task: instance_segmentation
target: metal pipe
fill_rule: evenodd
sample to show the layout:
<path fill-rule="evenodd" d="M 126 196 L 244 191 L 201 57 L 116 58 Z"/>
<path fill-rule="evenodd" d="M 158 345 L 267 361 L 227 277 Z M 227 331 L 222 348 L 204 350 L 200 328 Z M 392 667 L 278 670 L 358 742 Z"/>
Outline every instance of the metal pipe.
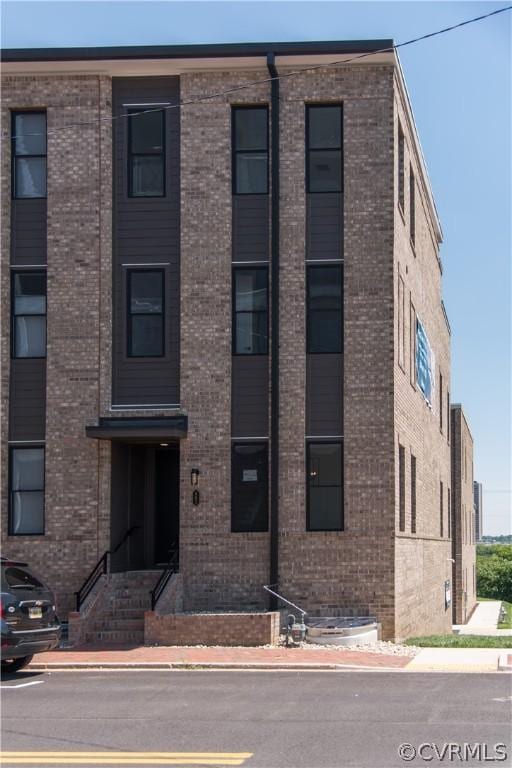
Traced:
<path fill-rule="evenodd" d="M 279 512 L 278 508 L 279 496 L 279 241 L 280 237 L 279 208 L 280 189 L 279 184 L 279 82 L 274 53 L 267 53 L 267 68 L 272 79 L 271 84 L 271 374 L 270 449 L 270 471 L 271 475 L 270 494 L 270 584 L 276 584 L 279 580 Z M 270 607 L 274 611 L 277 605 L 274 593 L 270 592 L 272 596 Z"/>

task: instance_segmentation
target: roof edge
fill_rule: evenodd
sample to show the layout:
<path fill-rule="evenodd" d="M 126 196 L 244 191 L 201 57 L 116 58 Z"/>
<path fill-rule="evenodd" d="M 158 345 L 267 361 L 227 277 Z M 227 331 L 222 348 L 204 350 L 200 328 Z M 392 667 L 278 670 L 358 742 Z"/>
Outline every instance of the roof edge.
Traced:
<path fill-rule="evenodd" d="M 270 50 L 277 55 L 294 55 L 368 53 L 394 47 L 391 39 L 376 39 L 374 40 L 280 42 L 189 44 L 145 46 L 73 47 L 21 48 L 3 49 L 0 53 L 0 61 L 7 62 L 67 61 L 115 59 L 127 59 L 204 58 L 216 58 L 264 55 Z"/>

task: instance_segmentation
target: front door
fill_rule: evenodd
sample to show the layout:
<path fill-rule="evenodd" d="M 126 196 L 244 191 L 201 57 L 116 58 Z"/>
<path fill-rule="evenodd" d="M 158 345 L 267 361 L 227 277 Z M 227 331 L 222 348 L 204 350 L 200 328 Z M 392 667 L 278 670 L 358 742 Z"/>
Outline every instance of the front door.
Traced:
<path fill-rule="evenodd" d="M 179 533 L 179 445 L 160 446 L 156 445 L 118 445 L 112 452 L 111 548 L 115 548 L 127 531 L 132 530 L 131 534 L 111 561 L 113 571 L 150 569 L 168 562 L 170 547 L 177 546 Z"/>

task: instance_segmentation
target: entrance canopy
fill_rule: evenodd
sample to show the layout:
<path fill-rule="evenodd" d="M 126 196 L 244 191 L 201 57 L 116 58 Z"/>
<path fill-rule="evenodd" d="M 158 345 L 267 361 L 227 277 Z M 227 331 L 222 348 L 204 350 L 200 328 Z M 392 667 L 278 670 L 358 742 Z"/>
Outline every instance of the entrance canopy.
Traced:
<path fill-rule="evenodd" d="M 158 443 L 179 440 L 187 437 L 188 423 L 188 417 L 183 414 L 167 417 L 138 417 L 100 418 L 97 426 L 86 426 L 86 433 L 87 437 L 99 439 L 133 443 Z"/>

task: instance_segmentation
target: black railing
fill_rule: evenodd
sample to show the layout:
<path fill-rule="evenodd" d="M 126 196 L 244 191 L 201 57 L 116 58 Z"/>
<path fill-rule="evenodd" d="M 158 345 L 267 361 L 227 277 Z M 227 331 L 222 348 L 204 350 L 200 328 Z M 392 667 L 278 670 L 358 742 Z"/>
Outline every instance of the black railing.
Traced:
<path fill-rule="evenodd" d="M 109 572 L 110 560 L 111 555 L 117 553 L 121 547 L 127 540 L 135 530 L 141 526 L 131 526 L 125 533 L 114 549 L 106 551 L 92 570 L 80 588 L 75 594 L 76 600 L 76 611 L 80 611 L 81 606 L 96 584 L 101 576 Z"/>
<path fill-rule="evenodd" d="M 169 550 L 170 555 L 169 560 L 158 580 L 154 588 L 151 592 L 151 610 L 155 609 L 157 603 L 172 575 L 178 572 L 179 560 L 179 547 L 177 542 L 173 542 Z"/>

